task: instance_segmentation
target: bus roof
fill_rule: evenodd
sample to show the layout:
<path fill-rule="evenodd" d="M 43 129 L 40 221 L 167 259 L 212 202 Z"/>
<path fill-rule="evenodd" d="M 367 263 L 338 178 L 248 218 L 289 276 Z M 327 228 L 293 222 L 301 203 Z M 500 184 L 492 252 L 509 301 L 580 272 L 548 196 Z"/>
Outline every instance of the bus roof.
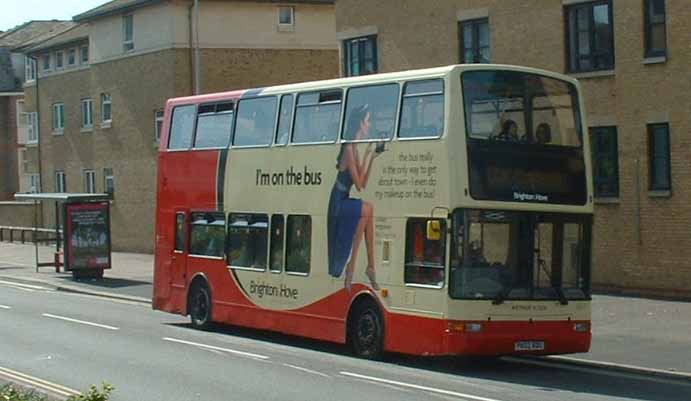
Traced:
<path fill-rule="evenodd" d="M 457 64 L 446 66 L 360 76 L 314 81 L 257 88 L 253 88 L 199 95 L 174 98 L 169 100 L 170 105 L 191 104 L 209 102 L 255 96 L 295 92 L 332 87 L 344 87 L 381 82 L 387 82 L 403 80 L 433 78 L 443 76 L 455 70 L 485 70 L 489 69 L 504 70 L 511 70 L 542 75 L 570 82 L 577 86 L 577 80 L 570 76 L 536 68 L 512 65 L 498 64 Z"/>

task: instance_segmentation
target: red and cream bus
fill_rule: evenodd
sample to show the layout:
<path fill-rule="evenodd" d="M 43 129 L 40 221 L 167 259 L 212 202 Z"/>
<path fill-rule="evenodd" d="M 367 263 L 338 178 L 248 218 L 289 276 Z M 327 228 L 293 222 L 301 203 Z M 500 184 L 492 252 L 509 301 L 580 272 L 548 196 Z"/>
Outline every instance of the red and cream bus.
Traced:
<path fill-rule="evenodd" d="M 424 355 L 562 354 L 588 351 L 591 342 L 590 315 L 591 228 L 593 207 L 589 148 L 583 103 L 577 81 L 567 76 L 534 69 L 501 65 L 455 65 L 437 68 L 236 91 L 173 99 L 167 101 L 158 160 L 156 243 L 153 308 L 190 316 L 193 326 L 203 328 L 214 322 L 258 328 L 351 345 L 357 355 L 374 358 L 385 351 Z"/>

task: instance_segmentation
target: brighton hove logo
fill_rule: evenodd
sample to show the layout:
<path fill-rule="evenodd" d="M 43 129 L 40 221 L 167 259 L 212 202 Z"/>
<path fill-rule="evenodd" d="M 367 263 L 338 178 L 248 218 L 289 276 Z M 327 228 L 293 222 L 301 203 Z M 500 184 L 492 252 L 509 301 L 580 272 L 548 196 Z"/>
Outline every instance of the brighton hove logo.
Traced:
<path fill-rule="evenodd" d="M 513 195 L 514 200 L 527 201 L 540 201 L 545 202 L 549 201 L 549 200 L 548 196 L 540 194 L 531 194 L 520 192 L 514 192 Z"/>
<path fill-rule="evenodd" d="M 299 293 L 297 289 L 291 288 L 284 285 L 276 286 L 271 285 L 260 282 L 258 283 L 251 281 L 250 284 L 250 293 L 256 295 L 260 298 L 263 298 L 264 296 L 288 298 L 297 299 Z"/>

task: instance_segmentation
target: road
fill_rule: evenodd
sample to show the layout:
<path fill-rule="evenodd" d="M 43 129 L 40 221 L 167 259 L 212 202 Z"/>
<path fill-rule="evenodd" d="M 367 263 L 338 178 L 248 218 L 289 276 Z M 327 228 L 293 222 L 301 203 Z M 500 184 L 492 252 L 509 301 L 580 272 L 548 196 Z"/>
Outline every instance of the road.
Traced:
<path fill-rule="evenodd" d="M 238 400 L 316 400 L 466 400 L 470 401 L 611 400 L 691 400 L 691 385 L 659 379 L 554 366 L 539 366 L 511 359 L 489 360 L 449 358 L 415 358 L 391 355 L 383 363 L 352 358 L 342 346 L 233 327 L 223 327 L 211 332 L 192 330 L 184 317 L 153 311 L 145 305 L 0 282 L 0 369 L 5 368 L 83 391 L 91 384 L 107 381 L 115 386 L 113 401 Z"/>

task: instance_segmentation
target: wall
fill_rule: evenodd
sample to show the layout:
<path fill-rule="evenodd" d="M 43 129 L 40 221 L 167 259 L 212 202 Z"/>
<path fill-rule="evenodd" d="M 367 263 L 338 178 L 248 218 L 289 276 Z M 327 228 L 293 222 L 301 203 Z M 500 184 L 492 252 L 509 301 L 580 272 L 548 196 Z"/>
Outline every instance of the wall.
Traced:
<path fill-rule="evenodd" d="M 616 66 L 610 74 L 577 75 L 583 88 L 590 127 L 616 124 L 618 130 L 620 196 L 614 199 L 599 199 L 596 204 L 594 239 L 594 264 L 593 279 L 596 286 L 665 294 L 691 293 L 691 238 L 689 226 L 691 221 L 691 146 L 689 112 L 691 104 L 691 83 L 687 69 L 691 61 L 691 48 L 688 44 L 691 28 L 686 22 L 691 18 L 691 2 L 667 1 L 667 34 L 668 56 L 666 62 L 658 64 L 644 64 L 643 8 L 640 1 L 613 1 Z M 339 39 L 376 34 L 380 72 L 384 72 L 459 63 L 458 20 L 489 16 L 492 62 L 531 66 L 564 73 L 566 69 L 566 53 L 563 0 L 529 0 L 519 1 L 479 0 L 394 1 L 340 0 L 336 2 L 336 28 Z M 665 122 L 670 123 L 672 187 L 671 196 L 659 197 L 648 191 L 648 148 L 646 123 Z"/>
<path fill-rule="evenodd" d="M 31 227 L 33 227 L 34 221 L 34 203 L 28 202 L 0 201 L 0 226 Z"/>

